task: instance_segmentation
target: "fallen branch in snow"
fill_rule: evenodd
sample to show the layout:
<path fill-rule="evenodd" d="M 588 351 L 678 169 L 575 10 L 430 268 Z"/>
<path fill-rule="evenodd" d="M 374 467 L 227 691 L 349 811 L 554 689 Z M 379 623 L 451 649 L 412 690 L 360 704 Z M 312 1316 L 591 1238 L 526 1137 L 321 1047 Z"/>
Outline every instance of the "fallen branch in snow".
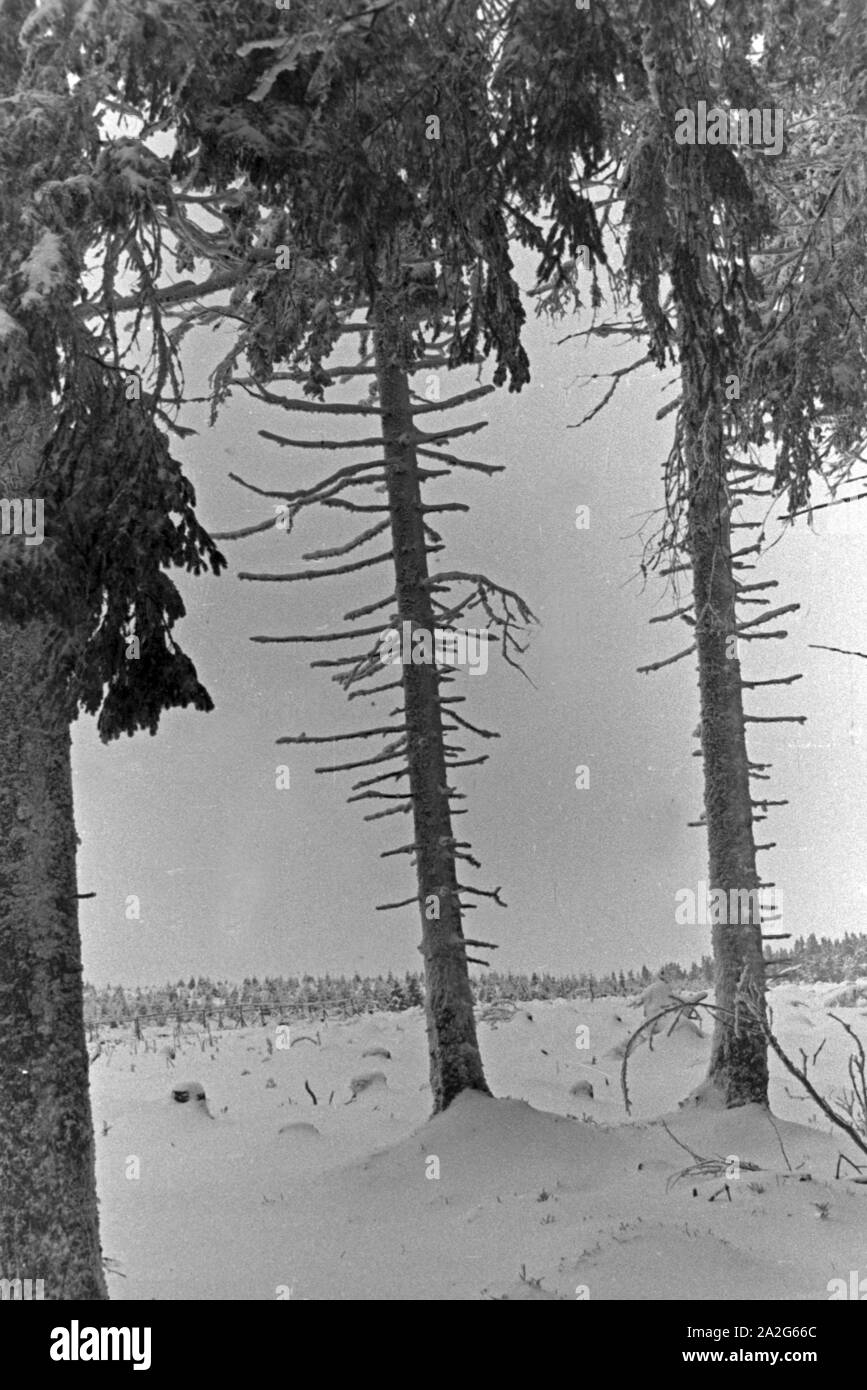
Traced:
<path fill-rule="evenodd" d="M 670 1177 L 666 1184 L 666 1192 L 680 1180 L 685 1178 L 730 1177 L 729 1170 L 731 1160 L 717 1157 L 703 1158 L 675 1136 L 663 1120 L 661 1126 L 673 1141 L 694 1159 L 695 1163 Z M 761 1171 L 760 1166 L 747 1160 L 739 1160 L 738 1167 L 749 1171 Z M 712 1201 L 725 1189 L 721 1188 L 708 1199 Z M 723 1187 L 727 1190 L 727 1184 Z"/>
<path fill-rule="evenodd" d="M 304 1084 L 305 1089 L 312 1099 L 314 1105 L 317 1105 L 318 1103 L 317 1099 L 314 1093 L 310 1087 L 306 1078 Z"/>
<path fill-rule="evenodd" d="M 770 1112 L 768 1112 L 768 1118 L 776 1135 L 785 1162 L 789 1172 L 793 1171 L 792 1166 L 785 1149 L 782 1138 Z"/>
<path fill-rule="evenodd" d="M 838 1159 L 835 1174 L 835 1179 L 839 1180 L 841 1172 L 841 1165 L 844 1161 L 859 1174 L 865 1170 L 866 1165 L 858 1165 L 841 1151 L 838 1155 Z M 862 1177 L 858 1176 L 850 1180 L 862 1184 L 867 1184 L 867 1177 Z"/>
<path fill-rule="evenodd" d="M 749 1015 L 761 1028 L 769 1045 L 785 1067 L 800 1083 L 830 1121 L 843 1130 L 863 1153 L 867 1154 L 867 1056 L 861 1039 L 847 1023 L 833 1014 L 828 1015 L 839 1023 L 856 1044 L 856 1052 L 850 1056 L 848 1066 L 853 1091 L 843 1096 L 844 1115 L 839 1114 L 811 1083 L 804 1068 L 798 1066 L 784 1051 L 767 1022 L 748 1000 L 745 1008 Z"/>
<path fill-rule="evenodd" d="M 691 1149 L 682 1141 L 676 1137 L 664 1121 L 660 1121 L 660 1125 L 675 1143 L 692 1157 L 698 1164 L 708 1160 L 702 1160 L 701 1156 Z"/>

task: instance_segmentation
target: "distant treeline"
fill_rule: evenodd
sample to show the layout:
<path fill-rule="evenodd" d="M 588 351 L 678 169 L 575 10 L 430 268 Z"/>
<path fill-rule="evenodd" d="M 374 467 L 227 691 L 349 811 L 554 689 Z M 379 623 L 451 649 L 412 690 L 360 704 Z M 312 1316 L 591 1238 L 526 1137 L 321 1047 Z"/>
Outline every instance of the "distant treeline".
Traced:
<path fill-rule="evenodd" d="M 118 985 L 101 988 L 85 985 L 85 1017 L 88 1024 L 139 1020 L 164 1024 L 171 1018 L 222 1017 L 240 1024 L 277 1013 L 344 1013 L 349 1015 L 371 1011 L 401 1011 L 423 1003 L 423 980 L 420 974 L 408 973 L 401 979 L 390 972 L 385 976 L 368 977 L 322 976 L 245 978 L 241 984 L 199 976 L 161 986 L 131 989 Z M 519 975 L 491 970 L 471 981 L 477 1003 L 558 998 L 587 998 L 640 992 L 653 977 L 645 965 L 640 972 L 630 971 L 598 977 L 591 973 L 558 976 L 548 972 Z M 849 932 L 839 941 L 809 935 L 776 952 L 769 952 L 769 959 L 799 980 L 834 982 L 867 975 L 867 936 Z M 712 959 L 707 955 L 687 969 L 671 961 L 661 967 L 667 980 L 693 985 L 712 984 Z"/>

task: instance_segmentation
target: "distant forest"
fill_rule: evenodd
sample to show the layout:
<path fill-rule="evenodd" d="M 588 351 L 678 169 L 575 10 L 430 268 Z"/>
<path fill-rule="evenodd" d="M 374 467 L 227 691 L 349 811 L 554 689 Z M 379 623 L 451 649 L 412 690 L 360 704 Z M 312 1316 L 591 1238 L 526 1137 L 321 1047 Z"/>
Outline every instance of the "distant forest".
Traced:
<path fill-rule="evenodd" d="M 132 989 L 121 986 L 84 986 L 85 1018 L 88 1025 L 141 1021 L 162 1025 L 171 1019 L 203 1017 L 236 1024 L 262 1021 L 276 1012 L 289 1013 L 399 1011 L 423 1004 L 423 980 L 419 973 L 406 973 L 401 979 L 390 972 L 385 976 L 370 977 L 334 975 L 245 978 L 241 984 L 200 976 L 170 984 Z M 493 970 L 471 981 L 477 1004 L 562 998 L 591 998 L 640 992 L 653 978 L 646 964 L 639 970 L 599 976 L 589 973 L 559 976 L 547 972 L 522 975 Z M 769 952 L 770 975 L 806 982 L 819 981 L 835 982 L 867 975 L 867 935 L 848 933 L 839 940 L 812 935 L 798 939 L 786 951 Z M 660 967 L 668 981 L 700 986 L 713 984 L 712 957 L 704 956 L 687 969 L 672 961 Z"/>

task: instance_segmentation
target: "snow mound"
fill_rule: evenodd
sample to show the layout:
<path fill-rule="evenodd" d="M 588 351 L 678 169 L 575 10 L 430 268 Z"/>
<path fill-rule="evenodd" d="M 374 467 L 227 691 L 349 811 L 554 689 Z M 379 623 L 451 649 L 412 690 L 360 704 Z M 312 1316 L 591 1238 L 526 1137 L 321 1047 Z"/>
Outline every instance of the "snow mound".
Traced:
<path fill-rule="evenodd" d="M 185 1106 L 192 1112 L 212 1118 L 208 1109 L 205 1088 L 199 1081 L 185 1081 L 173 1085 L 171 1091 L 171 1101 L 177 1105 Z"/>
<path fill-rule="evenodd" d="M 263 1030 L 253 1026 L 223 1033 L 219 1055 L 203 1059 L 195 1035 L 178 1046 L 178 1069 L 167 1078 L 165 1059 L 128 1041 L 92 1064 L 98 1183 L 105 1246 L 127 1276 L 110 1280 L 115 1298 L 269 1300 L 279 1286 L 294 1286 L 293 1298 L 330 1301 L 483 1300 L 680 1299 L 827 1300 L 831 1282 L 863 1269 L 867 1235 L 867 1185 L 858 1185 L 848 1164 L 836 1180 L 840 1152 L 857 1164 L 864 1155 L 826 1120 L 774 1056 L 770 1056 L 772 1114 L 755 1105 L 732 1111 L 677 1105 L 705 1076 L 711 1041 L 678 1031 L 634 1050 L 627 1073 L 633 1118 L 624 1115 L 619 1063 L 604 1058 L 641 1021 L 622 999 L 533 1001 L 531 1023 L 523 1009 L 482 1028 L 486 1073 L 495 1096 L 467 1093 L 431 1119 L 424 1011 L 324 1022 L 320 1046 L 275 1052 L 270 1062 L 280 1090 L 249 1086 L 240 1069 L 263 1049 Z M 775 1021 L 788 1054 L 809 1050 L 811 1080 L 827 1096 L 845 1085 L 852 1044 L 823 1008 L 828 982 L 818 987 L 788 984 L 772 991 Z M 386 1047 L 394 1058 L 366 1104 L 341 1104 L 363 1048 Z M 210 1116 L 195 1103 L 172 1101 L 168 1090 L 188 1066 L 207 1067 Z M 583 1074 L 594 1084 L 593 1107 L 571 1099 L 568 1087 Z M 588 1028 L 589 1047 L 576 1054 L 576 1028 Z M 593 1110 L 583 1121 L 566 1116 L 569 1108 Z"/>
<path fill-rule="evenodd" d="M 315 1140 L 321 1138 L 321 1132 L 312 1123 L 299 1121 L 290 1123 L 280 1127 L 278 1133 L 283 1136 L 301 1141 Z"/>
<path fill-rule="evenodd" d="M 854 982 L 845 982 L 823 996 L 823 1005 L 826 1010 L 843 1007 L 847 1008 L 856 1007 L 867 995 L 867 981 L 860 979 Z"/>
<path fill-rule="evenodd" d="M 359 1095 L 369 1091 L 383 1090 L 387 1088 L 387 1079 L 381 1071 L 359 1074 L 350 1081 L 350 1088 L 353 1100 Z"/>
<path fill-rule="evenodd" d="M 704 1226 L 697 1211 L 694 1224 L 686 1220 L 683 1229 L 672 1229 L 661 1222 L 645 1222 L 640 1218 L 628 1224 L 629 1228 L 603 1237 L 578 1260 L 551 1279 L 558 1290 L 547 1297 L 599 1300 L 668 1300 L 684 1298 L 687 1288 L 693 1298 L 710 1301 L 749 1298 L 744 1288 L 756 1289 L 753 1298 L 775 1300 L 791 1298 L 792 1279 L 799 1277 L 796 1261 L 781 1269 L 781 1262 L 771 1251 L 760 1258 L 741 1248 L 734 1249 L 725 1237 Z"/>
<path fill-rule="evenodd" d="M 472 1200 L 491 1192 L 520 1191 L 537 1193 L 543 1188 L 550 1190 L 558 1183 L 573 1190 L 612 1180 L 609 1166 L 617 1150 L 629 1150 L 602 1126 L 587 1125 L 557 1114 L 536 1110 L 524 1101 L 489 1097 L 477 1092 L 464 1092 L 443 1112 L 434 1116 L 409 1138 L 373 1156 L 366 1165 L 368 1190 L 393 1198 L 401 1187 L 408 1189 L 415 1203 L 419 1154 L 438 1156 L 442 1178 L 437 1189 Z"/>

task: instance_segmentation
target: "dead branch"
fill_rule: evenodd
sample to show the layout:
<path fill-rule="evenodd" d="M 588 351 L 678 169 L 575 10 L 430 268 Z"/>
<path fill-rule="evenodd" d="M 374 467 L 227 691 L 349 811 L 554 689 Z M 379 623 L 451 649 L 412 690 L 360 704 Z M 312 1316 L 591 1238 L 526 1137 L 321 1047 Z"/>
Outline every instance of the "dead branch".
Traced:
<path fill-rule="evenodd" d="M 649 621 L 652 624 L 669 621 L 675 618 L 688 615 L 691 616 L 693 607 L 691 603 L 689 606 L 682 607 L 665 614 L 652 617 Z"/>
<path fill-rule="evenodd" d="M 412 416 L 435 411 L 449 409 L 481 398 L 490 394 L 498 388 L 490 384 L 478 387 L 459 394 L 442 401 L 412 407 Z"/>
<path fill-rule="evenodd" d="M 391 690 L 395 689 L 402 688 L 403 684 L 402 679 L 381 685 L 364 687 L 349 693 L 347 698 L 350 700 L 357 698 L 371 696 Z"/>
<path fill-rule="evenodd" d="M 314 642 L 323 642 L 348 640 L 366 636 L 379 636 L 382 630 L 380 626 L 347 630 L 343 632 L 271 637 L 273 636 L 253 636 L 248 640 L 261 643 L 274 643 L 295 642 L 299 643 Z M 342 658 L 342 662 L 352 658 Z"/>
<path fill-rule="evenodd" d="M 417 452 L 419 456 L 435 459 L 439 462 L 444 462 L 452 466 L 480 472 L 489 475 L 505 471 L 505 465 L 494 465 L 479 461 L 462 459 L 452 454 L 446 454 L 418 448 Z"/>
<path fill-rule="evenodd" d="M 746 680 L 740 680 L 741 687 L 747 689 L 752 689 L 766 686 L 785 685 L 791 684 L 803 678 L 803 674 L 799 673 L 785 678 L 778 678 L 748 681 Z"/>
<path fill-rule="evenodd" d="M 749 1001 L 745 1001 L 746 1010 L 755 1023 L 760 1027 L 769 1045 L 785 1067 L 799 1082 L 830 1121 L 843 1130 L 862 1152 L 867 1153 L 867 1135 L 862 1136 L 852 1123 L 837 1113 L 812 1084 L 804 1069 L 798 1067 L 784 1051 L 762 1014 Z M 835 1016 L 830 1015 L 849 1031 L 848 1026 Z"/>
<path fill-rule="evenodd" d="M 676 662 L 690 655 L 696 651 L 696 645 L 692 644 L 691 646 L 662 661 L 637 668 L 638 673 L 650 673 L 659 670 Z"/>
<path fill-rule="evenodd" d="M 744 714 L 744 722 L 750 722 L 761 723 L 792 722 L 803 725 L 807 722 L 807 716 L 770 716 L 764 717 Z"/>
<path fill-rule="evenodd" d="M 389 527 L 390 521 L 386 519 L 374 526 L 369 528 L 341 546 L 322 549 L 318 551 L 302 553 L 302 559 L 310 561 L 331 558 L 346 554 L 364 544 L 369 540 L 380 534 Z"/>
<path fill-rule="evenodd" d="M 303 440 L 286 437 L 267 430 L 261 429 L 259 435 L 279 444 L 283 447 L 291 447 L 301 449 L 352 449 L 362 447 L 382 447 L 382 439 L 376 436 L 346 441 L 322 440 Z"/>
<path fill-rule="evenodd" d="M 826 646 L 822 644 L 807 644 L 814 649 L 821 649 L 842 654 L 854 655 L 863 659 L 867 659 L 867 652 L 863 652 L 849 649 L 841 649 L 831 646 Z"/>
<path fill-rule="evenodd" d="M 314 401 L 308 398 L 284 397 L 259 384 L 253 389 L 246 380 L 236 379 L 236 384 L 241 385 L 248 395 L 267 403 L 279 406 L 285 410 L 338 415 L 366 416 L 381 415 L 381 408 L 377 406 Z"/>
<path fill-rule="evenodd" d="M 490 898 L 500 906 L 505 908 L 507 905 L 499 896 L 502 890 L 500 886 L 493 890 L 486 890 L 472 887 L 459 883 L 457 885 L 458 893 L 470 893 L 474 895 Z M 457 814 L 457 812 L 452 812 L 452 814 Z"/>
<path fill-rule="evenodd" d="M 371 822 L 390 816 L 397 814 L 408 814 L 412 809 L 412 801 L 406 801 L 403 805 L 383 809 L 377 812 L 371 813 L 363 817 L 364 821 Z"/>
<path fill-rule="evenodd" d="M 303 733 L 297 736 L 284 736 L 274 740 L 278 744 L 321 744 L 373 737 L 401 732 L 394 726 L 381 726 L 365 730 L 361 730 L 348 733 L 323 736 L 308 736 Z"/>
<path fill-rule="evenodd" d="M 320 480 L 311 487 L 288 491 L 284 490 L 268 490 L 259 488 L 233 473 L 229 474 L 230 479 L 247 489 L 261 496 L 282 498 L 287 501 L 301 501 L 308 498 L 314 498 L 321 492 L 339 482 L 350 480 L 372 469 L 383 469 L 384 461 L 379 459 L 344 466 L 325 478 Z M 262 434 L 268 432 L 258 431 Z"/>
<path fill-rule="evenodd" d="M 801 607 L 800 603 L 795 602 L 774 609 L 755 618 L 736 625 L 735 631 L 739 633 L 756 626 L 763 625 L 786 613 L 798 611 Z"/>

